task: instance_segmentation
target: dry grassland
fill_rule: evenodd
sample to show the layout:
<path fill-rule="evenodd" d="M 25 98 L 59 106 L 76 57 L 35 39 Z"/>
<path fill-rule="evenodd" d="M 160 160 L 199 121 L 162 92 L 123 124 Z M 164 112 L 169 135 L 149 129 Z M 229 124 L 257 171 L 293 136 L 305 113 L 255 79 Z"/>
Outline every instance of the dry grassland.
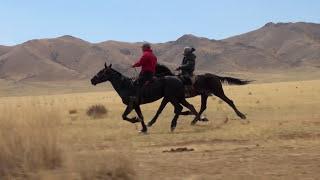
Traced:
<path fill-rule="evenodd" d="M 80 93 L 42 96 L 0 97 L 0 179 L 267 179 L 319 179 L 320 173 L 320 80 L 304 81 L 264 84 L 255 84 L 244 86 L 224 86 L 225 92 L 235 103 L 240 110 L 247 114 L 248 120 L 240 121 L 231 108 L 214 96 L 208 99 L 208 109 L 204 112 L 210 122 L 200 122 L 195 126 L 189 126 L 192 117 L 180 117 L 175 133 L 170 132 L 170 122 L 173 115 L 173 109 L 170 104 L 161 115 L 158 121 L 149 131 L 148 135 L 139 134 L 140 124 L 131 124 L 121 119 L 124 106 L 117 94 L 111 91 L 91 93 Z M 93 118 L 86 115 L 89 107 L 97 104 L 104 105 L 107 109 L 106 114 L 100 118 Z M 141 107 L 147 123 L 158 108 L 159 102 Z M 200 97 L 189 100 L 199 108 Z M 175 152 L 176 148 L 187 148 L 191 151 Z"/>

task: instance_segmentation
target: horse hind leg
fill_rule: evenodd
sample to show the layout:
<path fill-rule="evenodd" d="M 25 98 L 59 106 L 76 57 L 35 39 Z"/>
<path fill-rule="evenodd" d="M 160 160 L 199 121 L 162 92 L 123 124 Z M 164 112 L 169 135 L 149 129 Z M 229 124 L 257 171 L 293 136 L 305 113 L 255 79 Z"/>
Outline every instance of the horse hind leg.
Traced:
<path fill-rule="evenodd" d="M 224 101 L 231 107 L 232 107 L 236 114 L 242 119 L 246 119 L 246 116 L 238 110 L 236 106 L 234 105 L 233 101 L 226 96 L 223 89 L 222 85 L 220 81 L 211 81 L 211 83 L 209 84 L 211 91 L 214 95 L 218 97 Z"/>
<path fill-rule="evenodd" d="M 161 113 L 167 104 L 168 102 L 169 101 L 165 98 L 164 98 L 161 103 L 155 115 L 152 119 L 152 120 L 148 122 L 147 126 L 150 127 L 154 124 Z"/>
<path fill-rule="evenodd" d="M 222 93 L 216 94 L 215 95 L 222 99 L 224 101 L 231 107 L 232 107 L 236 114 L 242 119 L 246 119 L 246 116 L 238 110 L 236 106 L 234 105 L 233 101 L 226 96 L 222 90 Z"/>

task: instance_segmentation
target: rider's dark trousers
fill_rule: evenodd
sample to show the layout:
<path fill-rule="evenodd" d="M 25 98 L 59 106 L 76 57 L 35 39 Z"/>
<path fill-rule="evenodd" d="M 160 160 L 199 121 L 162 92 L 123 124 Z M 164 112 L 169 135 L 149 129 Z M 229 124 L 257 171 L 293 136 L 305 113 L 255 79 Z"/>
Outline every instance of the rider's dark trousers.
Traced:
<path fill-rule="evenodd" d="M 139 103 L 141 100 L 140 96 L 141 90 L 141 89 L 144 85 L 147 82 L 151 82 L 153 78 L 154 73 L 152 72 L 147 72 L 149 71 L 141 73 L 140 72 L 138 79 L 134 82 L 135 90 L 135 98 L 134 96 L 130 98 L 130 104 L 137 103 Z"/>
<path fill-rule="evenodd" d="M 148 81 L 152 81 L 153 76 L 153 72 L 151 72 L 145 71 L 147 72 L 140 73 L 138 78 L 135 82 L 135 86 L 140 87 L 141 87 Z"/>

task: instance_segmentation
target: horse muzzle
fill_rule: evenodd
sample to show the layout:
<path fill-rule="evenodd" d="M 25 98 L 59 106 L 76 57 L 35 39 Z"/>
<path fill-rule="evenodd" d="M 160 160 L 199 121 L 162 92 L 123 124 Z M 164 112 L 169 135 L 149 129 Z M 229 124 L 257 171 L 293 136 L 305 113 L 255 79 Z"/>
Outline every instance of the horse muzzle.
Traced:
<path fill-rule="evenodd" d="M 96 83 L 94 79 L 91 79 L 91 84 L 95 86 L 96 86 L 97 83 Z"/>

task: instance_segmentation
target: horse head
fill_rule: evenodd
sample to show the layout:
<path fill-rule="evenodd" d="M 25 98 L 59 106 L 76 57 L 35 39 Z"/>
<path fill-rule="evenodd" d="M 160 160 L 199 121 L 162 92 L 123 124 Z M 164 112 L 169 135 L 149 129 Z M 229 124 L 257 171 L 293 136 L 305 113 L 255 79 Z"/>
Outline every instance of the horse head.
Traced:
<path fill-rule="evenodd" d="M 96 85 L 103 82 L 109 81 L 112 76 L 113 72 L 112 68 L 112 64 L 111 63 L 108 67 L 106 63 L 104 64 L 104 68 L 97 73 L 91 80 L 91 84 L 94 85 Z"/>

